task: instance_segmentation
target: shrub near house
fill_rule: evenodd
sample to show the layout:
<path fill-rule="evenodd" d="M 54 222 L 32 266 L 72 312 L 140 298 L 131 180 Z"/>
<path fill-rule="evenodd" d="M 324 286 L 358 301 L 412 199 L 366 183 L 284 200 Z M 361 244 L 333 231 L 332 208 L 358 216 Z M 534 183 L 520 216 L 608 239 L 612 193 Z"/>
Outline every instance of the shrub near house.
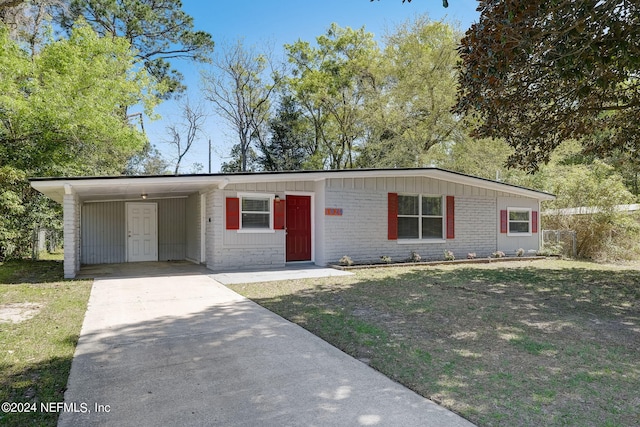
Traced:
<path fill-rule="evenodd" d="M 556 186 L 557 200 L 548 203 L 544 216 L 545 229 L 572 230 L 576 232 L 578 257 L 605 261 L 612 260 L 637 259 L 640 255 L 640 214 L 617 208 L 617 206 L 636 202 L 635 197 L 626 189 L 619 175 L 615 173 L 612 167 L 598 161 L 589 167 L 580 165 L 558 169 L 556 182 L 561 183 Z"/>

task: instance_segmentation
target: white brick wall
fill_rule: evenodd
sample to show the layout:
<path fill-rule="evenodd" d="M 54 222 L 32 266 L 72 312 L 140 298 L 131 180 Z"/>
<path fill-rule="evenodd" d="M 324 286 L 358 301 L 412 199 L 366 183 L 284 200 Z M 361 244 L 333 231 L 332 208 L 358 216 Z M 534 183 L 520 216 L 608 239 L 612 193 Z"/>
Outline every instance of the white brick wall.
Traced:
<path fill-rule="evenodd" d="M 215 271 L 259 267 L 277 267 L 285 265 L 285 235 L 283 230 L 277 230 L 273 233 L 239 233 L 235 230 L 226 230 L 225 221 L 225 197 L 236 197 L 236 192 L 215 189 L 207 193 L 207 246 L 206 250 L 207 256 L 207 267 Z"/>
<path fill-rule="evenodd" d="M 345 255 L 349 256 L 355 261 L 377 261 L 381 256 L 385 255 L 399 261 L 408 258 L 411 252 L 415 251 L 425 259 L 443 259 L 443 250 L 452 250 L 457 258 L 466 258 L 467 253 L 475 252 L 478 257 L 486 257 L 496 250 L 497 228 L 496 199 L 476 196 L 455 196 L 455 238 L 445 242 L 404 244 L 400 241 L 388 240 L 388 192 L 344 189 L 326 189 L 326 208 L 343 208 L 343 216 L 326 216 L 325 221 L 325 258 L 328 263 L 335 262 Z"/>
<path fill-rule="evenodd" d="M 79 201 L 75 194 L 65 194 L 63 201 L 63 216 L 64 238 L 64 278 L 74 278 L 80 267 L 80 225 L 81 209 Z"/>
<path fill-rule="evenodd" d="M 214 265 L 215 261 L 214 256 L 214 251 L 216 244 L 216 227 L 219 221 L 222 221 L 222 203 L 219 199 L 219 194 L 217 194 L 222 192 L 218 190 L 212 190 L 206 193 L 206 230 L 205 234 L 206 238 L 206 264 L 209 269 L 214 269 Z"/>
<path fill-rule="evenodd" d="M 455 238 L 437 242 L 405 243 L 401 240 L 388 240 L 388 192 L 399 192 L 398 185 L 409 186 L 404 182 L 369 182 L 362 181 L 361 185 L 344 181 L 317 183 L 315 187 L 315 259 L 318 264 L 336 263 L 342 256 L 348 255 L 355 261 L 378 261 L 383 254 L 397 261 L 407 259 L 412 251 L 418 252 L 423 259 L 442 260 L 444 250 L 452 250 L 457 259 L 464 259 L 469 252 L 475 252 L 478 257 L 487 257 L 496 250 L 505 250 L 499 243 L 499 204 L 504 203 L 504 194 L 491 191 L 482 191 L 448 184 L 424 182 L 411 185 L 411 190 L 427 189 L 432 194 L 439 194 L 431 190 L 453 190 L 441 195 L 455 195 Z M 281 231 L 265 234 L 245 234 L 225 229 L 225 197 L 237 197 L 237 188 L 221 190 L 215 189 L 207 193 L 206 259 L 208 268 L 221 270 L 256 267 L 282 266 L 285 262 L 285 234 Z M 509 197 L 507 201 L 510 205 L 527 206 L 532 203 L 537 205 L 537 200 L 520 197 Z M 325 208 L 342 208 L 343 216 L 324 216 Z"/>

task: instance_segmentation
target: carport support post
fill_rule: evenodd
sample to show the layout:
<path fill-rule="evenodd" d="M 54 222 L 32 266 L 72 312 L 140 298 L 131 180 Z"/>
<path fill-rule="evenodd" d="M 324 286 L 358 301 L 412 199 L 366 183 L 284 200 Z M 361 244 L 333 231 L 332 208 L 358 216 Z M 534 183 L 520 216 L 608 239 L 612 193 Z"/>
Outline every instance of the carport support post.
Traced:
<path fill-rule="evenodd" d="M 64 278 L 74 278 L 79 270 L 80 264 L 80 205 L 79 200 L 74 190 L 70 184 L 64 184 L 65 193 L 63 200 L 63 218 L 64 240 Z"/>

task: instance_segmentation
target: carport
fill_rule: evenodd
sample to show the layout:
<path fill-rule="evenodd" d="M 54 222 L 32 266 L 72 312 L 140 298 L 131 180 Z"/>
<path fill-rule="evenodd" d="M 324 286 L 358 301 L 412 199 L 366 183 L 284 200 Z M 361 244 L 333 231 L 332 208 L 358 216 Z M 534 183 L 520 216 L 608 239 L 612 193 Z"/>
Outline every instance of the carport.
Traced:
<path fill-rule="evenodd" d="M 66 278 L 75 277 L 82 264 L 106 264 L 127 262 L 189 260 L 195 263 L 205 262 L 204 235 L 205 230 L 206 190 L 219 183 L 209 177 L 197 176 L 158 176 L 144 178 L 134 177 L 67 178 L 61 179 L 34 178 L 31 183 L 37 190 L 63 205 L 64 219 L 64 245 L 65 249 L 64 272 Z"/>

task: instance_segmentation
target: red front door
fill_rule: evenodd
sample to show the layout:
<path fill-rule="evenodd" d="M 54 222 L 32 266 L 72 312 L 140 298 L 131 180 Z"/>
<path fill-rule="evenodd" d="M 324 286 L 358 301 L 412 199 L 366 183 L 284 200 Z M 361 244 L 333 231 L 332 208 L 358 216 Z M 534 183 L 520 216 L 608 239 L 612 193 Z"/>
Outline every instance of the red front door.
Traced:
<path fill-rule="evenodd" d="M 288 195 L 286 198 L 286 227 L 287 231 L 286 240 L 286 261 L 311 261 L 311 196 L 296 196 Z"/>

